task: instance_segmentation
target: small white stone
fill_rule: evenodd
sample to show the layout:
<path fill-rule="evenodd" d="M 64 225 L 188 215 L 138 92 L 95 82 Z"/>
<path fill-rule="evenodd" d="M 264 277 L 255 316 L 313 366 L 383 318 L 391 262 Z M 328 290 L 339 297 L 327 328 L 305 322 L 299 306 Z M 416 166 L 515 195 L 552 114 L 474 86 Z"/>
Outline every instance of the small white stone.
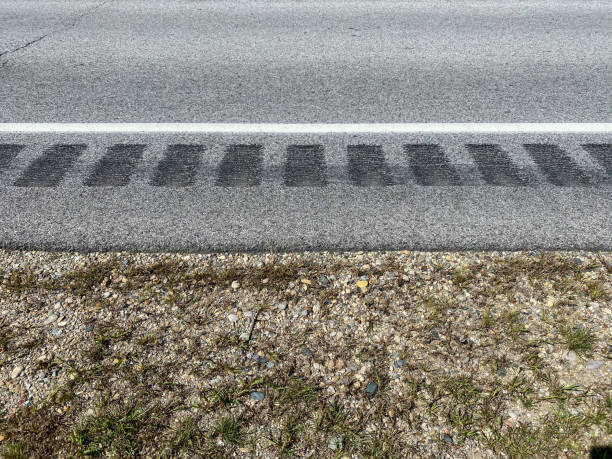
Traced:
<path fill-rule="evenodd" d="M 24 368 L 20 365 L 18 365 L 12 370 L 11 375 L 11 379 L 16 379 L 22 372 Z"/>
<path fill-rule="evenodd" d="M 571 361 L 575 361 L 577 360 L 577 356 L 575 352 L 573 351 L 568 351 L 566 354 L 566 356 L 567 360 Z"/>
<path fill-rule="evenodd" d="M 238 289 L 240 287 L 240 283 L 237 281 L 233 281 L 231 284 L 232 289 Z"/>
<path fill-rule="evenodd" d="M 594 370 L 598 369 L 603 366 L 604 362 L 602 361 L 600 361 L 592 360 L 588 362 L 588 365 L 587 365 L 590 370 Z"/>
<path fill-rule="evenodd" d="M 44 319 L 43 325 L 48 325 L 52 323 L 57 320 L 58 316 L 57 314 L 52 312 L 52 314 L 51 312 L 45 320 Z"/>
<path fill-rule="evenodd" d="M 228 316 L 228 320 L 233 324 L 235 324 L 239 319 L 239 317 L 235 314 L 229 314 Z"/>

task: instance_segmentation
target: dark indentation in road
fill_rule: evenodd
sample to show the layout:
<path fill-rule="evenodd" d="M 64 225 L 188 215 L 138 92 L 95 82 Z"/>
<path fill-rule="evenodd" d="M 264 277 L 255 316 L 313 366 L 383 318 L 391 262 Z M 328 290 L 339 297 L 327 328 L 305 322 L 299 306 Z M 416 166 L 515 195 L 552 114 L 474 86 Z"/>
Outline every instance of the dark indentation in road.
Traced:
<path fill-rule="evenodd" d="M 21 151 L 25 148 L 25 145 L 13 144 L 0 144 L 0 173 L 1 173 L 8 169 L 9 165 L 12 161 L 18 154 Z"/>
<path fill-rule="evenodd" d="M 468 144 L 467 148 L 473 156 L 477 164 L 479 170 L 487 184 L 498 186 L 524 186 L 528 184 L 528 180 L 521 172 L 514 162 L 513 163 L 509 156 L 499 145 L 493 144 Z"/>
<path fill-rule="evenodd" d="M 167 147 L 164 158 L 158 165 L 150 184 L 154 186 L 175 187 L 185 187 L 194 185 L 197 171 L 200 165 L 201 156 L 207 148 L 203 145 L 191 144 L 174 144 Z"/>
<path fill-rule="evenodd" d="M 14 185 L 20 187 L 53 187 L 58 185 L 78 158 L 87 148 L 87 144 L 60 144 L 52 146 L 44 151 L 43 155 L 34 160 L 16 181 Z"/>
<path fill-rule="evenodd" d="M 109 147 L 106 153 L 97 164 L 94 170 L 84 183 L 85 186 L 95 187 L 100 186 L 113 186 L 115 187 L 124 186 L 128 184 L 137 164 L 141 158 L 146 145 L 138 144 L 117 144 Z"/>
<path fill-rule="evenodd" d="M 323 187 L 327 184 L 325 155 L 322 145 L 290 145 L 287 149 L 287 155 L 285 163 L 284 178 L 284 185 L 292 187 L 308 186 L 315 187 Z"/>
<path fill-rule="evenodd" d="M 257 186 L 261 184 L 263 169 L 263 149 L 261 145 L 230 145 L 219 167 L 216 185 L 226 187 Z"/>
<path fill-rule="evenodd" d="M 408 162 L 418 184 L 424 186 L 457 186 L 461 185 L 461 180 L 457 172 L 451 165 L 439 144 L 409 144 L 404 146 L 404 151 L 408 158 Z"/>
<path fill-rule="evenodd" d="M 524 147 L 548 179 L 549 182 L 557 186 L 581 186 L 590 185 L 589 179 L 574 161 L 570 157 L 566 152 L 557 145 L 551 144 L 524 144 Z"/>
<path fill-rule="evenodd" d="M 612 144 L 585 144 L 581 146 L 602 165 L 605 169 L 607 173 L 612 176 Z"/>
<path fill-rule="evenodd" d="M 381 146 L 371 145 L 349 145 L 347 149 L 348 159 L 348 170 L 350 179 L 354 186 L 389 186 L 394 184 L 384 153 Z"/>

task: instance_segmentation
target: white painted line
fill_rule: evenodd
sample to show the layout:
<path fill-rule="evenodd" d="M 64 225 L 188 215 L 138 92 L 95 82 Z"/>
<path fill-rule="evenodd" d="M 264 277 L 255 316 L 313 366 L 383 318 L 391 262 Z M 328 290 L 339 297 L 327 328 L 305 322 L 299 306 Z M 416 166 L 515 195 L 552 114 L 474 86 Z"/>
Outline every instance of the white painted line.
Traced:
<path fill-rule="evenodd" d="M 115 134 L 128 133 L 190 133 L 213 134 L 413 134 L 430 133 L 434 134 L 509 133 L 528 134 L 563 133 L 612 134 L 612 123 L 405 123 L 309 124 L 277 124 L 273 123 L 255 124 L 197 123 L 0 123 L 0 133 L 86 133 L 90 134 L 103 133 Z"/>

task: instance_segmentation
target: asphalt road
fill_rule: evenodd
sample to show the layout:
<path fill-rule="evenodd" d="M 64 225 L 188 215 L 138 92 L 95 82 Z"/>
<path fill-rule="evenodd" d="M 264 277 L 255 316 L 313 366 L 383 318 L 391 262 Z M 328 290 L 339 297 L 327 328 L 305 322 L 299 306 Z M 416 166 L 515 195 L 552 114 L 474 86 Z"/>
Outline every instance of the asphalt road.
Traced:
<path fill-rule="evenodd" d="M 579 1 L 365 2 L 85 1 L 0 0 L 0 123 L 131 122 L 272 123 L 366 123 L 451 122 L 610 123 L 612 119 L 612 2 Z M 388 134 L 382 133 L 334 134 L 86 133 L 19 133 L 0 130 L 0 247 L 26 249 L 189 251 L 245 250 L 494 249 L 571 249 L 612 250 L 612 130 L 596 134 L 552 132 L 544 134 L 452 133 Z"/>
<path fill-rule="evenodd" d="M 0 122 L 276 122 L 280 123 L 389 122 L 612 122 L 612 2 L 583 0 L 487 1 L 279 1 L 115 0 L 100 2 L 84 0 L 0 0 Z"/>
<path fill-rule="evenodd" d="M 610 135 L 376 135 L 155 135 L 55 135 L 43 134 L 3 136 L 5 165 L 0 175 L 0 191 L 4 205 L 0 207 L 0 247 L 15 248 L 97 251 L 101 250 L 202 251 L 432 249 L 465 250 L 496 249 L 574 249 L 609 250 L 612 246 L 612 143 L 604 143 Z"/>

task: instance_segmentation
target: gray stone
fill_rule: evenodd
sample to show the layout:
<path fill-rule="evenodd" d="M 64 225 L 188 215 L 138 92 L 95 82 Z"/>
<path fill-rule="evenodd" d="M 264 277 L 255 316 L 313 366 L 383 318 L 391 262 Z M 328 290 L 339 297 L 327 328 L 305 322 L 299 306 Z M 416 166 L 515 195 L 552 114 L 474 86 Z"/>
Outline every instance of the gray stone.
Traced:
<path fill-rule="evenodd" d="M 354 362 L 350 362 L 347 366 L 347 368 L 351 371 L 356 372 L 358 371 L 360 367 Z"/>
<path fill-rule="evenodd" d="M 320 284 L 325 288 L 327 288 L 329 284 L 329 280 L 328 279 L 325 275 L 321 275 L 319 279 Z"/>
<path fill-rule="evenodd" d="M 94 324 L 91 324 L 87 325 L 87 326 L 85 330 L 86 332 L 90 332 L 94 330 Z"/>
<path fill-rule="evenodd" d="M 399 368 L 405 365 L 406 364 L 406 360 L 402 359 L 395 361 L 394 366 L 397 368 Z"/>
<path fill-rule="evenodd" d="M 598 369 L 603 366 L 604 362 L 602 361 L 601 361 L 592 360 L 588 362 L 587 366 L 590 370 L 594 370 Z"/>
<path fill-rule="evenodd" d="M 444 441 L 448 444 L 454 444 L 454 442 L 451 436 L 445 433 L 443 439 L 444 437 Z"/>
<path fill-rule="evenodd" d="M 309 349 L 310 348 L 305 347 L 303 348 L 302 349 L 302 354 L 309 357 L 313 357 L 314 356 L 314 352 Z"/>
<path fill-rule="evenodd" d="M 335 451 L 340 450 L 343 448 L 343 438 L 341 437 L 332 437 L 329 442 L 328 445 L 329 448 Z"/>
<path fill-rule="evenodd" d="M 263 401 L 265 397 L 265 395 L 263 392 L 259 391 L 252 391 L 250 395 L 251 398 L 257 401 Z"/>
<path fill-rule="evenodd" d="M 275 363 L 271 361 L 267 362 L 266 366 L 271 369 L 272 368 L 275 366 Z"/>
<path fill-rule="evenodd" d="M 434 330 L 431 333 L 432 340 L 439 340 L 440 338 L 440 336 L 438 332 Z"/>
<path fill-rule="evenodd" d="M 366 388 L 366 393 L 371 397 L 373 397 L 378 391 L 379 386 L 378 385 L 377 383 L 373 381 L 368 384 Z"/>
<path fill-rule="evenodd" d="M 576 257 L 572 260 L 577 264 L 582 264 L 583 262 L 582 258 Z"/>
<path fill-rule="evenodd" d="M 56 312 L 51 312 L 44 321 L 43 324 L 44 325 L 49 325 L 57 320 L 59 316 Z"/>

